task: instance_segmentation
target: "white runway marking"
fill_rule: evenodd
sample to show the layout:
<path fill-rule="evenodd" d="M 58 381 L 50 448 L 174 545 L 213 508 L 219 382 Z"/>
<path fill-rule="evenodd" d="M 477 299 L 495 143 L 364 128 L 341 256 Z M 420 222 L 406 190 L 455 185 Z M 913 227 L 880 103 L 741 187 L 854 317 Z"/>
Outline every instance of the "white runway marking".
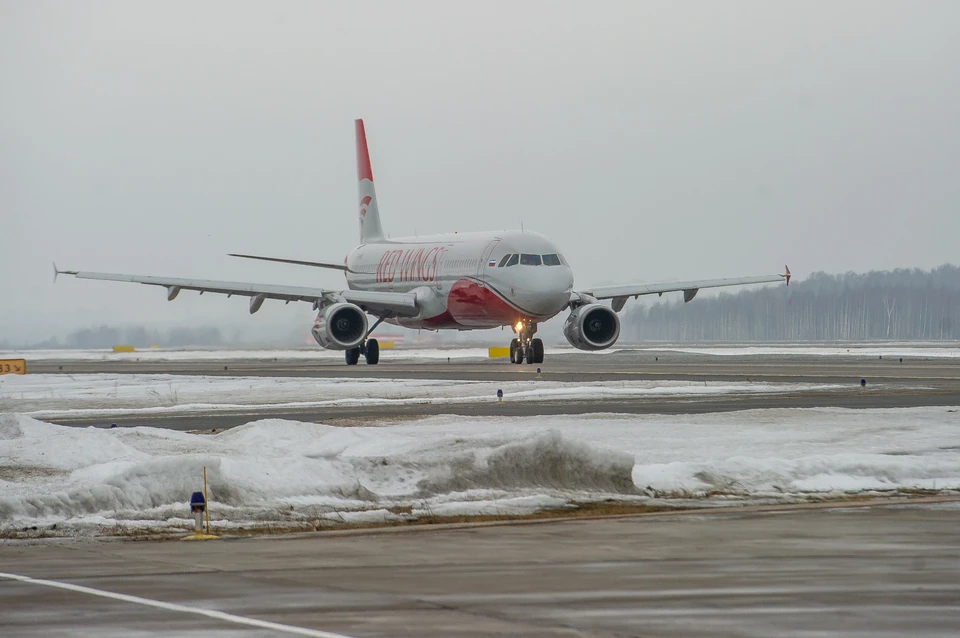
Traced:
<path fill-rule="evenodd" d="M 176 612 L 194 614 L 231 623 L 273 630 L 279 632 L 317 638 L 353 638 L 346 635 L 277 623 L 240 616 L 214 610 L 208 610 L 118 593 L 57 581 L 34 578 L 16 574 L 0 572 L 0 578 L 67 590 Z"/>

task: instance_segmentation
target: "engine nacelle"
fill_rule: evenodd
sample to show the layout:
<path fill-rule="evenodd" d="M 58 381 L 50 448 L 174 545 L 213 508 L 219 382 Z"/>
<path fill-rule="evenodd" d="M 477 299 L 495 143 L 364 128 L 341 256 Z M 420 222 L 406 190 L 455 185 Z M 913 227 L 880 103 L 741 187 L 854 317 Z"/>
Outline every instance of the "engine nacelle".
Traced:
<path fill-rule="evenodd" d="M 356 305 L 342 302 L 330 305 L 322 309 L 318 315 L 312 330 L 312 334 L 319 345 L 327 349 L 340 350 L 347 350 L 358 346 L 362 344 L 366 335 L 368 326 L 367 318 L 364 312 Z"/>
<path fill-rule="evenodd" d="M 596 303 L 581 306 L 573 310 L 566 320 L 563 329 L 564 336 L 572 346 L 582 350 L 601 350 L 610 347 L 617 341 L 620 331 L 620 321 L 618 315 L 609 307 Z"/>

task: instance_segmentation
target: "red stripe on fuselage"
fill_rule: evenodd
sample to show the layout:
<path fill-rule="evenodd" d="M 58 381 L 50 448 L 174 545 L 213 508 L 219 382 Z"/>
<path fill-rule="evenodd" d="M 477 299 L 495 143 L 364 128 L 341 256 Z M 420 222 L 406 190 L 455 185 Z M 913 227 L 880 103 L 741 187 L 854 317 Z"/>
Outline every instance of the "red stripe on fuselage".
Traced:
<path fill-rule="evenodd" d="M 513 307 L 487 286 L 481 286 L 475 281 L 467 279 L 460 279 L 454 283 L 448 295 L 447 306 L 447 312 L 456 322 L 465 326 L 478 327 L 495 327 L 503 325 L 511 325 L 519 319 L 535 319 L 535 318 Z"/>
<path fill-rule="evenodd" d="M 448 310 L 443 312 L 444 313 L 422 320 L 422 327 L 429 329 L 447 329 L 462 328 L 463 326 L 456 322 Z"/>

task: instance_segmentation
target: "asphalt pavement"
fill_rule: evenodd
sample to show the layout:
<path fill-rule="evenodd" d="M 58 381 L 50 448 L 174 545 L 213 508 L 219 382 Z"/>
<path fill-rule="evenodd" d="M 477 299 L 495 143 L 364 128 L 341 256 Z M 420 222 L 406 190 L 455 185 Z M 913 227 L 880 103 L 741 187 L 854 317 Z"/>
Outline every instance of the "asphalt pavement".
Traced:
<path fill-rule="evenodd" d="M 0 546 L 0 635 L 14 637 L 163 635 L 168 636 L 448 636 L 452 637 L 669 636 L 960 636 L 960 507 L 955 503 L 886 507 L 818 509 L 787 507 L 498 526 L 303 535 L 199 542 L 151 542 L 67 540 L 34 544 L 5 542 Z"/>

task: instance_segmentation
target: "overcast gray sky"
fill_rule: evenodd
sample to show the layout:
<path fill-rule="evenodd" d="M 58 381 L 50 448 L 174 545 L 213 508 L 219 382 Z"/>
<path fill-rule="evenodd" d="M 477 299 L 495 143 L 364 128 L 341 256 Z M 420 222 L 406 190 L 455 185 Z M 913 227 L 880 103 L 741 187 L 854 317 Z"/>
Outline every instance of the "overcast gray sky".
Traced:
<path fill-rule="evenodd" d="M 51 284 L 51 265 L 89 270 L 334 286 L 344 281 L 337 273 L 239 261 L 225 256 L 230 250 L 338 262 L 357 241 L 353 118 L 365 118 L 385 230 L 395 235 L 519 227 L 543 231 L 559 242 L 575 271 L 577 284 L 763 274 L 791 265 L 796 274 L 932 266 L 960 258 L 960 2 L 341 2 L 0 2 L 0 338 L 30 339 L 99 323 L 243 320 L 247 301 L 186 294 L 169 304 L 160 290 L 129 284 L 67 280 Z M 312 313 L 268 302 L 253 321 Z"/>

